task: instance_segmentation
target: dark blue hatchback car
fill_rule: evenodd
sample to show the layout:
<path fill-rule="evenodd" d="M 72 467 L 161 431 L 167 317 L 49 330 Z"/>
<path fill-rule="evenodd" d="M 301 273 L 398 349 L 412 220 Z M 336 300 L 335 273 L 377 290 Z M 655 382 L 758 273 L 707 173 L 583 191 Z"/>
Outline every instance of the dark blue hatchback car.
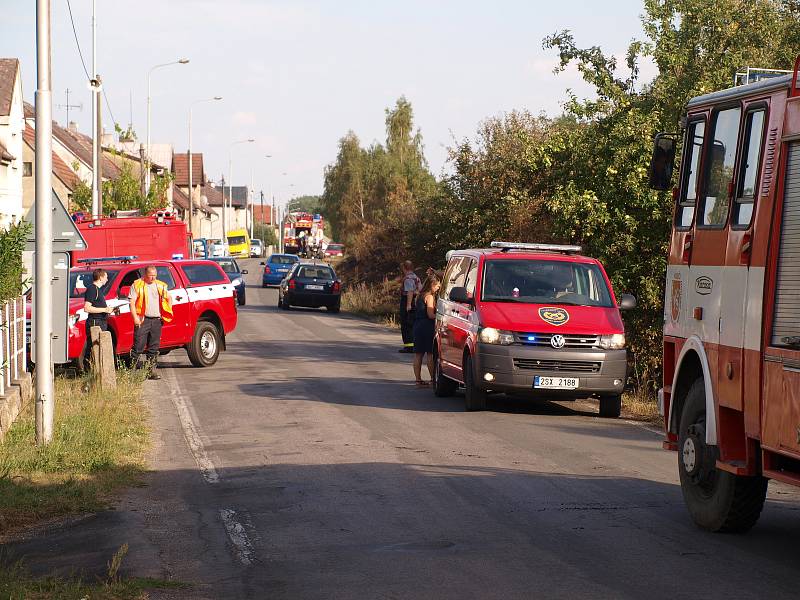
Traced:
<path fill-rule="evenodd" d="M 299 262 L 299 256 L 290 254 L 272 254 L 267 261 L 261 263 L 264 267 L 262 282 L 262 287 L 274 286 L 278 286 L 294 265 Z"/>

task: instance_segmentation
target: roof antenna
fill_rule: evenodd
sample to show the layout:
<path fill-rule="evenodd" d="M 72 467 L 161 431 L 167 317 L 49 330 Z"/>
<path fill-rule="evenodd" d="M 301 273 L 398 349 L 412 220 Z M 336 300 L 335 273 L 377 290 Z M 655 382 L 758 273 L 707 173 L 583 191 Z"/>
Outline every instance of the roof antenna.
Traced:
<path fill-rule="evenodd" d="M 69 129 L 70 118 L 69 113 L 71 108 L 75 108 L 82 111 L 83 107 L 82 103 L 74 105 L 71 105 L 69 101 L 71 91 L 68 87 L 66 90 L 66 103 L 57 105 L 58 108 L 66 108 L 66 125 Z"/>

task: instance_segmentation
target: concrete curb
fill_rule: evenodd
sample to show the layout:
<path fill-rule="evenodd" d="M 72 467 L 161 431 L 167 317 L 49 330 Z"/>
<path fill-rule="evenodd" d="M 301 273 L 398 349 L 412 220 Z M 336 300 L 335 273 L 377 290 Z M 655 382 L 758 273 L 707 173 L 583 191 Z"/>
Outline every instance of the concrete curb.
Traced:
<path fill-rule="evenodd" d="M 32 393 L 32 381 L 30 373 L 25 373 L 22 379 L 13 381 L 11 386 L 6 391 L 5 396 L 0 396 L 0 442 L 2 442 L 6 434 L 21 411 L 23 406 L 31 399 Z"/>

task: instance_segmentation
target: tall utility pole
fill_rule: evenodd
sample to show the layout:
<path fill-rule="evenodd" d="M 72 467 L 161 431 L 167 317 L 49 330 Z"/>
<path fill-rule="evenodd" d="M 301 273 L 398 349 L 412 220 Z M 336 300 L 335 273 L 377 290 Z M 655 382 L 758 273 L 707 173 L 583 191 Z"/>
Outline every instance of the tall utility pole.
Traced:
<path fill-rule="evenodd" d="M 254 173 L 251 168 L 251 182 L 250 188 L 248 191 L 248 201 L 249 205 L 248 209 L 249 219 L 249 235 L 252 240 L 254 229 L 254 187 Z"/>
<path fill-rule="evenodd" d="M 36 340 L 35 357 L 35 414 L 37 443 L 41 445 L 49 443 L 52 439 L 54 410 L 54 387 L 51 339 L 53 330 L 51 284 L 53 276 L 52 261 L 53 238 L 52 171 L 52 100 L 51 77 L 51 13 L 50 0 L 36 0 L 37 87 L 35 94 L 36 126 L 35 131 L 35 269 L 34 292 L 35 314 L 34 330 Z"/>
<path fill-rule="evenodd" d="M 231 143 L 229 149 L 229 178 L 228 185 L 229 193 L 228 200 L 231 211 L 233 210 L 232 199 L 232 185 L 233 181 L 232 174 L 232 167 L 233 163 L 232 158 L 233 147 L 239 144 L 246 143 L 251 143 L 255 141 L 254 137 L 237 141 Z M 228 221 L 226 220 L 225 203 L 224 184 L 223 186 L 223 243 L 226 244 L 227 242 Z"/>
<path fill-rule="evenodd" d="M 92 78 L 90 82 L 92 93 L 92 136 L 93 152 L 92 167 L 93 173 L 92 196 L 92 219 L 98 219 L 102 213 L 102 205 L 100 167 L 100 163 L 102 150 L 100 136 L 101 136 L 100 83 L 97 73 L 97 47 L 96 24 L 96 0 L 92 0 Z"/>

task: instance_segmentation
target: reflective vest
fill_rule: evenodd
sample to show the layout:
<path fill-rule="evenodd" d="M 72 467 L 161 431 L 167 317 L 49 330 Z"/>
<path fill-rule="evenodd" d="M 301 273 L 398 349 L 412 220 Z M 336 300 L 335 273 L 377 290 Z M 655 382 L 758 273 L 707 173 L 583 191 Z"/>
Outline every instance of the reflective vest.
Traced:
<path fill-rule="evenodd" d="M 168 292 L 167 284 L 158 280 L 153 281 L 157 287 L 160 300 L 160 310 L 161 318 L 167 323 L 171 322 L 173 318 L 173 312 L 170 298 Z M 135 307 L 136 313 L 142 320 L 145 316 L 147 301 L 147 295 L 146 284 L 143 279 L 139 279 L 133 282 L 133 288 L 136 294 Z"/>

